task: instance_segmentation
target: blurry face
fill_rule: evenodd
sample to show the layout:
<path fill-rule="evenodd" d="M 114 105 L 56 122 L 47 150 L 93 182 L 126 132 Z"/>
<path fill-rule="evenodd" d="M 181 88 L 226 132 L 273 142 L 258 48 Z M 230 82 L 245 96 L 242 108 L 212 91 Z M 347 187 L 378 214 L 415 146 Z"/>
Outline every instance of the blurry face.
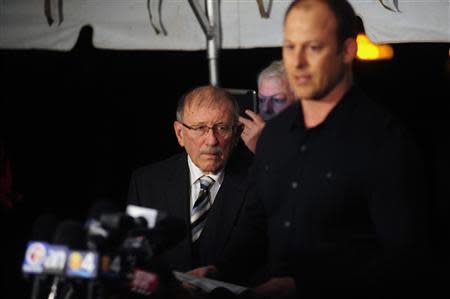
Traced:
<path fill-rule="evenodd" d="M 198 133 L 185 127 L 179 122 L 175 120 L 174 125 L 175 132 L 180 146 L 184 147 L 186 151 L 191 158 L 194 164 L 198 167 L 205 173 L 216 173 L 223 168 L 235 144 L 235 134 L 233 133 L 228 136 L 222 137 L 210 129 L 203 135 L 199 137 Z M 183 123 L 191 127 L 196 128 L 205 125 L 211 127 L 215 125 L 233 125 L 233 108 L 231 103 L 227 102 L 225 104 L 217 106 L 204 105 L 200 106 L 195 101 L 186 104 L 183 113 Z"/>
<path fill-rule="evenodd" d="M 293 94 L 290 90 L 288 84 L 285 80 L 278 78 L 263 77 L 260 81 L 258 88 L 259 108 L 259 113 L 266 121 L 279 113 L 290 105 L 294 100 Z"/>
<path fill-rule="evenodd" d="M 283 61 L 287 71 L 289 81 L 296 97 L 307 100 L 320 100 L 336 87 L 339 83 L 343 81 L 344 76 L 353 58 L 351 51 L 348 49 L 350 40 L 347 40 L 342 49 L 339 52 L 336 37 L 336 20 L 333 14 L 325 4 L 318 2 L 310 2 L 311 6 L 307 8 L 301 6 L 293 8 L 286 17 L 284 28 Z"/>

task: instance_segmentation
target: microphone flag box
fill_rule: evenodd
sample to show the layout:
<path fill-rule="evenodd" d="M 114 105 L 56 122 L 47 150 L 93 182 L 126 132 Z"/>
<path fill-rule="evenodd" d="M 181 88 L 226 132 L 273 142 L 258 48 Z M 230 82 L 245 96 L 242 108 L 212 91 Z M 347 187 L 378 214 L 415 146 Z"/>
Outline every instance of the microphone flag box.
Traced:
<path fill-rule="evenodd" d="M 149 295 L 156 292 L 158 288 L 159 284 L 159 277 L 156 273 L 148 272 L 138 269 L 134 269 L 132 275 L 130 285 L 132 290 L 136 292 L 141 293 L 144 295 Z"/>
<path fill-rule="evenodd" d="M 30 241 L 27 246 L 26 252 L 25 253 L 25 257 L 22 265 L 22 269 L 23 273 L 38 274 L 43 273 L 44 268 L 44 264 L 47 253 L 48 244 L 44 242 Z"/>
<path fill-rule="evenodd" d="M 140 217 L 144 218 L 147 222 L 148 224 L 148 228 L 154 228 L 154 227 L 156 223 L 158 214 L 158 210 L 153 209 L 134 205 L 128 205 L 126 208 L 126 214 L 132 217 Z"/>
<path fill-rule="evenodd" d="M 87 251 L 80 251 L 72 250 L 69 254 L 68 261 L 67 259 L 66 275 L 69 277 L 90 279 L 94 279 L 97 277 L 99 265 L 99 256 L 97 252 Z"/>
<path fill-rule="evenodd" d="M 44 262 L 44 267 L 43 272 L 47 274 L 63 274 L 65 269 L 66 262 L 68 253 L 68 247 L 60 245 L 53 245 L 49 244 L 47 248 L 47 255 Z"/>
<path fill-rule="evenodd" d="M 24 261 L 22 265 L 22 270 L 24 273 L 37 274 L 60 274 L 64 273 L 65 266 L 68 252 L 68 248 L 66 246 L 54 245 L 49 244 L 45 242 L 37 241 L 30 241 L 27 246 Z"/>

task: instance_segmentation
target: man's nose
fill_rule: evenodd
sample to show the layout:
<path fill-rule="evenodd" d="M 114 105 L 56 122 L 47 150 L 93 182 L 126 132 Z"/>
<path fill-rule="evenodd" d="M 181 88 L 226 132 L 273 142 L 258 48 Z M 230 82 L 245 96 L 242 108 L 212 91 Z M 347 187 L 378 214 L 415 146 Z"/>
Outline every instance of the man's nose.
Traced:
<path fill-rule="evenodd" d="M 263 111 L 267 113 L 272 113 L 273 111 L 273 105 L 272 100 L 271 98 L 267 98 L 265 102 L 264 103 L 263 107 Z"/>
<path fill-rule="evenodd" d="M 206 140 L 208 145 L 214 145 L 218 143 L 218 139 L 216 135 L 217 134 L 213 128 L 209 128 L 209 129 L 205 136 L 206 136 Z"/>
<path fill-rule="evenodd" d="M 296 68 L 302 68 L 306 66 L 307 64 L 306 56 L 305 55 L 305 51 L 301 49 L 297 51 L 295 55 L 295 64 Z"/>

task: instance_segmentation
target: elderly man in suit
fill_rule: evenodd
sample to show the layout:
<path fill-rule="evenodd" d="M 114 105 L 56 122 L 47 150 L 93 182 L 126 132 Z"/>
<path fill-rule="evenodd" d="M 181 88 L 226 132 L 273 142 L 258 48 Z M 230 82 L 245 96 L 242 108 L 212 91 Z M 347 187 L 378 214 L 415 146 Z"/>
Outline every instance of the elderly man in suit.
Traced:
<path fill-rule="evenodd" d="M 213 264 L 220 255 L 237 220 L 244 196 L 244 189 L 248 164 L 238 159 L 231 158 L 232 151 L 239 139 L 240 127 L 238 123 L 239 107 L 235 99 L 222 89 L 211 86 L 204 86 L 193 89 L 181 98 L 178 104 L 174 129 L 179 144 L 186 151 L 160 162 L 137 169 L 132 175 L 127 203 L 165 211 L 171 216 L 183 219 L 187 223 L 185 240 L 163 253 L 164 264 L 170 269 L 185 271 L 198 266 Z"/>

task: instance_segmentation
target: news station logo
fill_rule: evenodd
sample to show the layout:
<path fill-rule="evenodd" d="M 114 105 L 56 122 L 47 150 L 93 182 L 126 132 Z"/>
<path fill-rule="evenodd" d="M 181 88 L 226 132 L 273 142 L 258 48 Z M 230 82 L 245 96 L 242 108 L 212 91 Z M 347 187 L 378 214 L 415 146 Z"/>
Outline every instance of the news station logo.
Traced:
<path fill-rule="evenodd" d="M 47 254 L 45 258 L 43 272 L 50 274 L 63 274 L 64 272 L 66 262 L 68 253 L 68 249 L 66 246 L 56 245 L 47 245 Z"/>
<path fill-rule="evenodd" d="M 26 249 L 24 261 L 22 265 L 22 271 L 25 273 L 43 273 L 44 268 L 44 264 L 47 254 L 47 249 L 48 245 L 44 242 L 30 241 Z"/>
<path fill-rule="evenodd" d="M 37 274 L 45 273 L 46 274 L 62 274 L 64 271 L 67 257 L 68 249 L 67 247 L 58 245 L 51 245 L 45 242 L 37 241 L 29 241 L 25 254 L 25 257 L 22 266 L 22 270 L 24 273 Z"/>
<path fill-rule="evenodd" d="M 98 254 L 94 252 L 86 251 L 71 251 L 68 258 L 66 271 L 66 275 L 70 277 L 74 277 L 92 279 L 97 277 L 98 267 L 99 262 L 98 261 Z"/>

